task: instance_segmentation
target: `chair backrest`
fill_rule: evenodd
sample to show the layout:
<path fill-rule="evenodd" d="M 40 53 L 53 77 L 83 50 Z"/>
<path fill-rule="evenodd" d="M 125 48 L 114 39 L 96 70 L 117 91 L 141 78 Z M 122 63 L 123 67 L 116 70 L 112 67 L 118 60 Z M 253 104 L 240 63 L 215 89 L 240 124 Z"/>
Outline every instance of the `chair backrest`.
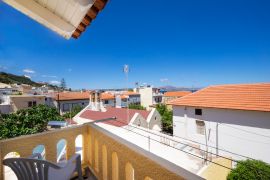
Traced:
<path fill-rule="evenodd" d="M 3 164 L 10 167 L 14 172 L 19 180 L 48 180 L 48 176 L 49 168 L 60 169 L 60 167 L 55 164 L 52 163 L 47 161 L 38 159 L 22 158 L 10 158 L 3 160 Z"/>

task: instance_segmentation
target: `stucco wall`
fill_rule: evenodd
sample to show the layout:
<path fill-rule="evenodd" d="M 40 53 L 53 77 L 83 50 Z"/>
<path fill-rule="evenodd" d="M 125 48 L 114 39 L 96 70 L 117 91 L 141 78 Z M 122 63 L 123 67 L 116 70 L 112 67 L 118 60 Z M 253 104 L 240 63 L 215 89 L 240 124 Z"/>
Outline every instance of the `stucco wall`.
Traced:
<path fill-rule="evenodd" d="M 140 114 L 136 113 L 136 115 L 135 113 L 132 119 L 131 118 L 130 124 L 142 127 L 147 129 L 148 127 L 148 123 L 147 122 Z"/>
<path fill-rule="evenodd" d="M 151 88 L 140 88 L 139 91 L 140 95 L 141 105 L 147 108 L 148 110 L 149 108 L 149 106 L 153 105 L 153 89 Z"/>
<path fill-rule="evenodd" d="M 149 123 L 149 128 L 154 130 L 161 131 L 162 125 L 161 120 L 161 116 L 158 111 L 155 108 L 151 110 L 151 112 L 148 117 L 147 120 Z"/>
<path fill-rule="evenodd" d="M 253 158 L 262 160 L 270 163 L 269 151 L 270 147 L 269 139 L 270 135 L 270 112 L 248 111 L 207 108 L 202 108 L 202 116 L 195 115 L 195 107 L 186 107 L 174 106 L 173 110 L 174 112 L 173 120 L 174 130 L 174 135 L 194 140 L 204 144 L 206 143 L 205 135 L 198 134 L 196 131 L 196 120 L 204 120 L 205 124 L 208 144 L 212 146 L 228 150 L 232 152 Z M 230 156 L 236 159 L 244 159 L 238 156 L 218 150 L 217 152 L 216 148 L 209 149 L 214 153 L 219 153 L 223 155 Z"/>
<path fill-rule="evenodd" d="M 28 106 L 28 102 L 31 101 L 36 101 L 36 105 L 43 104 L 45 104 L 45 96 L 27 96 L 19 95 L 17 96 L 10 96 L 11 104 L 11 108 L 13 112 L 16 112 L 17 110 L 29 108 Z"/>

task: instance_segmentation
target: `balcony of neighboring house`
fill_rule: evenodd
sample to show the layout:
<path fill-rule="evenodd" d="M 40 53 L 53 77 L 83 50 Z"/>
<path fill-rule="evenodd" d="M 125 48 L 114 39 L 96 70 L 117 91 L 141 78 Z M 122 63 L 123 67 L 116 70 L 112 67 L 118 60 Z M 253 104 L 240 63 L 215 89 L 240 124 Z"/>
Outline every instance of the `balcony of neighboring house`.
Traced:
<path fill-rule="evenodd" d="M 211 177 L 214 179 L 214 174 L 218 172 L 223 172 L 225 178 L 228 171 L 224 172 L 224 168 L 210 164 L 206 166 L 202 158 L 197 158 L 186 153 L 179 151 L 173 141 L 167 135 L 159 136 L 161 135 L 139 127 L 130 127 L 116 121 L 111 123 L 99 122 L 101 123 L 88 123 L 69 127 L 57 130 L 53 130 L 37 134 L 24 136 L 0 141 L 0 179 L 16 179 L 16 177 L 11 169 L 3 165 L 3 159 L 11 157 L 28 157 L 34 153 L 41 153 L 45 160 L 53 162 L 61 162 L 67 160 L 76 153 L 81 154 L 82 162 L 82 168 L 84 176 L 89 178 L 104 179 L 111 179 L 115 180 L 126 179 L 130 180 L 137 179 L 202 179 Z M 231 163 L 227 161 L 224 163 L 228 164 Z"/>

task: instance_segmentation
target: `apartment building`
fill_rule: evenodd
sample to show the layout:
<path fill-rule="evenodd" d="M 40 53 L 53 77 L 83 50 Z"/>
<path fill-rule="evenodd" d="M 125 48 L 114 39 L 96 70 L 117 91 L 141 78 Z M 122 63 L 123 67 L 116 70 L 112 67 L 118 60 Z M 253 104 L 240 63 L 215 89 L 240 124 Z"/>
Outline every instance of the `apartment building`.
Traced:
<path fill-rule="evenodd" d="M 151 86 L 142 86 L 140 87 L 135 89 L 134 91 L 140 94 L 140 99 L 142 107 L 143 106 L 148 110 L 152 108 L 157 104 L 162 102 L 162 97 L 163 95 L 158 88 L 154 88 Z"/>
<path fill-rule="evenodd" d="M 227 85 L 211 86 L 198 91 L 192 94 L 173 100 L 168 103 L 173 106 L 173 135 L 193 140 L 202 144 L 208 144 L 209 147 L 201 146 L 201 148 L 206 149 L 210 152 L 222 155 L 231 156 L 236 159 L 240 158 L 237 154 L 265 161 L 265 162 L 270 163 L 269 151 L 270 147 L 269 141 L 270 135 L 270 83 L 262 83 L 260 84 L 245 84 Z M 224 149 L 236 153 L 236 154 L 231 154 L 219 149 Z"/>

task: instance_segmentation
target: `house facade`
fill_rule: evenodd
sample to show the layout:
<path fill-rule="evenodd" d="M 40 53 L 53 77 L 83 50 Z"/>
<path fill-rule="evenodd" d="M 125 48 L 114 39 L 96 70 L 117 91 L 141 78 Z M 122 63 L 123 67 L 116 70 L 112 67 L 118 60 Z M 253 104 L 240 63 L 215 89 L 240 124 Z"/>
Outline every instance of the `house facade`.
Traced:
<path fill-rule="evenodd" d="M 62 93 L 57 93 L 54 97 L 54 103 L 58 110 L 59 109 L 60 114 L 64 114 L 67 112 L 71 111 L 73 107 L 79 106 L 83 108 L 87 106 L 89 104 L 90 96 L 90 92 L 60 92 Z"/>
<path fill-rule="evenodd" d="M 270 146 L 269 142 L 270 138 L 270 84 L 265 84 L 226 85 L 220 86 L 211 86 L 197 92 L 178 99 L 173 100 L 169 102 L 173 107 L 173 132 L 174 136 L 180 137 L 201 143 L 200 148 L 219 155 L 223 155 L 237 159 L 244 159 L 248 157 L 262 160 L 270 164 L 269 150 Z"/>
<path fill-rule="evenodd" d="M 46 96 L 42 95 L 12 95 L 8 98 L 10 98 L 11 112 L 15 112 L 21 109 L 25 109 L 42 104 L 46 104 Z"/>

